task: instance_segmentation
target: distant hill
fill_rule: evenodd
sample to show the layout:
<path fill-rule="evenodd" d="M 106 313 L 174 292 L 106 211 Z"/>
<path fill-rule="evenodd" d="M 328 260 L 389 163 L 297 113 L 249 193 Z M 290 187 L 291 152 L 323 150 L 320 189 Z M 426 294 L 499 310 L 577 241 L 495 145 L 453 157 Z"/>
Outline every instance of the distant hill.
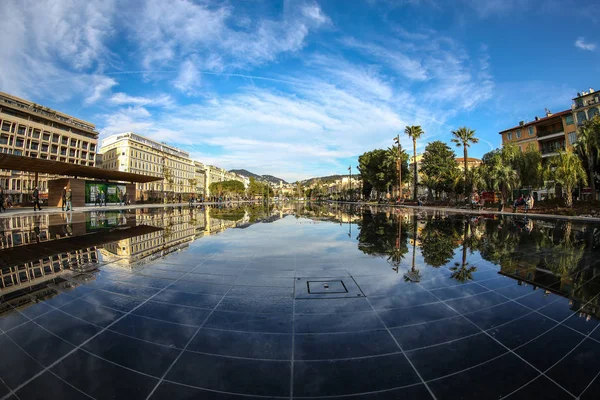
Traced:
<path fill-rule="evenodd" d="M 316 181 L 319 180 L 323 183 L 331 183 L 344 177 L 346 177 L 346 175 L 329 175 L 331 176 L 317 177 L 311 178 L 304 180 L 300 182 L 304 185 L 310 185 Z"/>
<path fill-rule="evenodd" d="M 229 171 L 249 178 L 251 177 L 259 181 L 268 182 L 279 184 L 279 182 L 283 182 L 284 184 L 288 183 L 285 180 L 271 175 L 258 175 L 244 169 L 234 169 Z"/>

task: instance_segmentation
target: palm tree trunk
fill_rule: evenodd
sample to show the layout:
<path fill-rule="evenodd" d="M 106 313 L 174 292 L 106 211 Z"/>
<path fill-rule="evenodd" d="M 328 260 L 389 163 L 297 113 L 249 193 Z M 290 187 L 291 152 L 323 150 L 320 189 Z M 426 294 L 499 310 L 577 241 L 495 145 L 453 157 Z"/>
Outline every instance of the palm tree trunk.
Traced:
<path fill-rule="evenodd" d="M 417 215 L 413 214 L 413 243 L 412 262 L 412 266 L 411 270 L 414 271 L 415 269 L 415 252 L 416 248 L 417 230 L 417 221 L 416 216 Z"/>
<path fill-rule="evenodd" d="M 469 225 L 467 221 L 465 221 L 465 223 L 463 241 L 462 246 L 463 244 L 462 255 L 462 264 L 463 268 L 466 264 L 467 256 L 467 248 L 466 244 L 467 240 Z"/>
<path fill-rule="evenodd" d="M 565 187 L 563 187 L 563 192 L 565 193 L 566 197 L 565 202 L 567 207 L 572 207 L 573 203 L 572 194 L 572 190 L 567 190 L 567 188 Z"/>
<path fill-rule="evenodd" d="M 416 150 L 416 138 L 413 138 L 413 152 L 414 156 L 413 159 L 414 179 L 414 188 L 413 201 L 417 201 L 417 182 L 418 176 L 417 171 Z"/>
<path fill-rule="evenodd" d="M 588 153 L 588 166 L 589 172 L 590 186 L 592 194 L 592 200 L 596 200 L 595 179 L 594 157 L 593 154 Z"/>
<path fill-rule="evenodd" d="M 464 188 L 464 192 L 470 202 L 470 194 L 471 193 L 467 194 L 467 189 L 468 185 L 467 181 L 468 177 L 468 167 L 467 160 L 468 154 L 466 145 L 467 144 L 463 145 L 464 153 L 464 171 L 465 175 Z"/>

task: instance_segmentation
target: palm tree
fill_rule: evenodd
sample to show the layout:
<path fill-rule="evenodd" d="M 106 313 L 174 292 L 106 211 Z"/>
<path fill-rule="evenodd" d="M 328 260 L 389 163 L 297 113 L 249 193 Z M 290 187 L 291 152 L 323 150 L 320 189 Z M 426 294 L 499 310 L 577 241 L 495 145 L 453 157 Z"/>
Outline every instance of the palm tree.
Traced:
<path fill-rule="evenodd" d="M 600 116 L 596 115 L 594 118 L 584 122 L 584 124 L 579 128 L 576 146 L 582 156 L 587 159 L 588 175 L 592 194 L 595 200 L 596 193 L 595 182 L 595 172 L 596 162 L 598 151 L 600 147 Z"/>
<path fill-rule="evenodd" d="M 455 136 L 450 140 L 458 146 L 456 147 L 463 147 L 464 153 L 464 175 L 465 179 L 464 186 L 465 194 L 467 193 L 468 183 L 468 166 L 467 162 L 468 158 L 468 148 L 471 144 L 475 144 L 479 142 L 479 139 L 475 137 L 475 131 L 469 128 L 465 127 L 461 127 L 451 133 Z M 468 194 L 469 200 L 470 198 L 470 194 Z"/>
<path fill-rule="evenodd" d="M 413 163 L 414 183 L 414 187 L 413 200 L 416 201 L 417 199 L 417 190 L 418 176 L 417 172 L 416 149 L 416 145 L 417 139 L 419 139 L 424 133 L 421 126 L 406 126 L 405 130 L 405 134 L 406 134 L 412 139 L 413 143 Z"/>
<path fill-rule="evenodd" d="M 398 146 L 389 147 L 386 151 L 387 152 L 386 157 L 384 163 L 385 170 L 390 172 L 388 175 L 388 184 L 395 185 L 393 184 L 399 182 L 398 191 L 398 196 L 401 196 L 402 167 L 402 161 L 407 157 L 406 153 L 399 144 Z M 391 173 L 391 171 L 395 171 L 395 174 Z"/>
<path fill-rule="evenodd" d="M 576 154 L 569 150 L 566 151 L 560 151 L 557 156 L 551 158 L 546 168 L 545 175 L 548 180 L 553 180 L 555 184 L 561 185 L 565 196 L 565 202 L 567 207 L 572 207 L 573 202 L 572 197 L 572 192 L 579 183 L 587 184 L 587 175 L 583 167 L 581 160 Z"/>

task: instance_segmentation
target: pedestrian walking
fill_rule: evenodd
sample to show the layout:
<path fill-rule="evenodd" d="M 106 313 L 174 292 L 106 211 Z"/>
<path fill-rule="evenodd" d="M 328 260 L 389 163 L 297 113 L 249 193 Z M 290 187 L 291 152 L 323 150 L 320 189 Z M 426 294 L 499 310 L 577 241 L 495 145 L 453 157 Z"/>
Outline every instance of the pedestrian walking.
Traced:
<path fill-rule="evenodd" d="M 4 205 L 4 192 L 2 187 L 0 187 L 0 210 L 2 211 L 6 211 L 6 209 Z"/>
<path fill-rule="evenodd" d="M 106 205 L 106 199 L 105 194 L 102 190 L 100 193 L 100 206 L 104 205 L 105 207 Z"/>
<path fill-rule="evenodd" d="M 39 188 L 36 186 L 33 192 L 33 206 L 35 212 L 36 210 L 36 206 L 38 210 L 41 211 L 39 195 Z"/>
<path fill-rule="evenodd" d="M 123 193 L 120 189 L 118 193 L 118 197 L 119 205 L 122 206 L 123 204 Z"/>
<path fill-rule="evenodd" d="M 72 192 L 70 187 L 66 192 L 65 196 L 66 210 L 69 211 L 73 211 L 72 204 Z"/>
<path fill-rule="evenodd" d="M 63 189 L 62 194 L 62 211 L 65 211 L 66 203 L 67 186 L 66 185 Z"/>

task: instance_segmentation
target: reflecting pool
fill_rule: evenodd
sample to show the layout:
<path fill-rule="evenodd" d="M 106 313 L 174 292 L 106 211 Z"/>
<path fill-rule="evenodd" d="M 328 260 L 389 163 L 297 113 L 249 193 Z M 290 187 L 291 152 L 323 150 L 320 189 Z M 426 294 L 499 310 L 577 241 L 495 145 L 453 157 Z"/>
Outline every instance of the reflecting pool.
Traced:
<path fill-rule="evenodd" d="M 600 225 L 558 220 L 466 215 L 408 209 L 287 204 L 272 207 L 135 209 L 109 212 L 43 214 L 0 218 L 0 346 L 0 399 L 200 399 L 319 398 L 368 399 L 600 399 Z"/>

